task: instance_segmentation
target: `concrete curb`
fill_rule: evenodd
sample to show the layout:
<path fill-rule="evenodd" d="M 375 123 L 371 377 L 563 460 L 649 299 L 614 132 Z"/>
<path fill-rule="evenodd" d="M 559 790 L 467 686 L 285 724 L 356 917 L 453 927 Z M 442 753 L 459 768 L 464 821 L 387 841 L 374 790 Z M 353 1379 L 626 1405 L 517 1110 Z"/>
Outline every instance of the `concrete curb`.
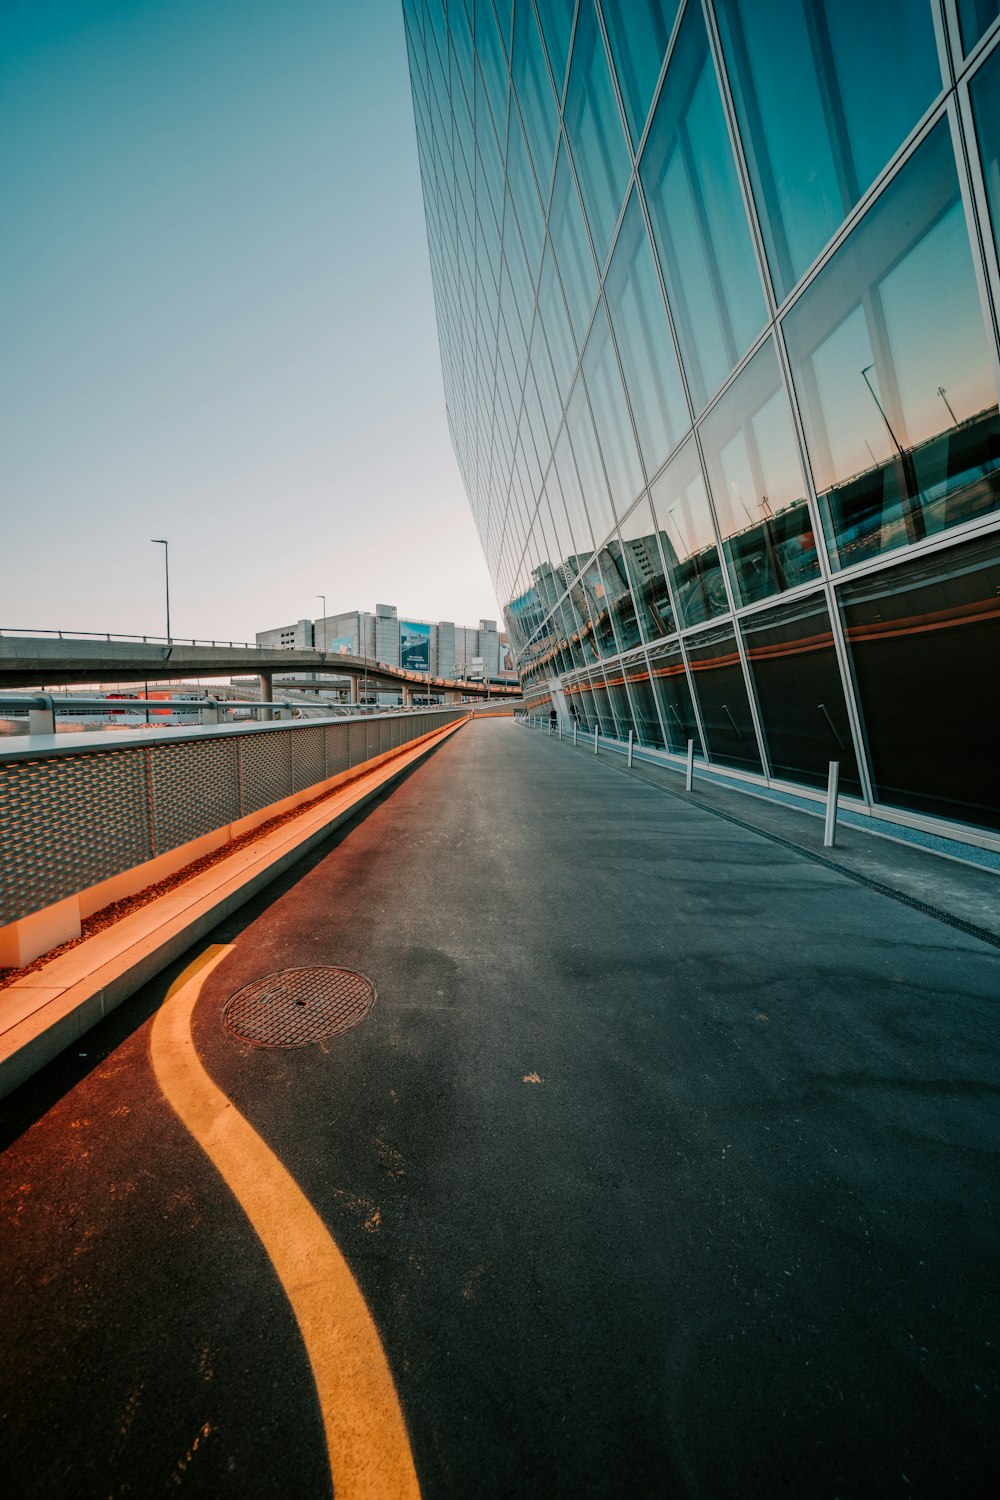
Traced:
<path fill-rule="evenodd" d="M 0 993 L 0 1099 L 5 1098 L 232 913 L 287 870 L 465 723 L 467 719 L 447 726 L 302 814 L 83 942 Z"/>

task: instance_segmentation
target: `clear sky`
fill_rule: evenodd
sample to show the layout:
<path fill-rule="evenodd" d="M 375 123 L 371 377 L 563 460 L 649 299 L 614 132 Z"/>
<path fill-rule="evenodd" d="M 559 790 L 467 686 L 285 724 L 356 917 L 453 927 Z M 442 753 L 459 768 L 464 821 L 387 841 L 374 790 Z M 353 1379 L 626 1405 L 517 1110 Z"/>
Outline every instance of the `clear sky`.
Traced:
<path fill-rule="evenodd" d="M 395 603 L 403 614 L 474 624 L 498 609 L 451 448 L 445 418 L 401 12 L 398 0 L 2 0 L 0 27 L 0 626 L 163 633 L 162 550 L 148 539 L 169 537 L 173 634 L 251 640 L 256 630 L 321 613 L 317 592 L 326 593 L 329 612 Z"/>

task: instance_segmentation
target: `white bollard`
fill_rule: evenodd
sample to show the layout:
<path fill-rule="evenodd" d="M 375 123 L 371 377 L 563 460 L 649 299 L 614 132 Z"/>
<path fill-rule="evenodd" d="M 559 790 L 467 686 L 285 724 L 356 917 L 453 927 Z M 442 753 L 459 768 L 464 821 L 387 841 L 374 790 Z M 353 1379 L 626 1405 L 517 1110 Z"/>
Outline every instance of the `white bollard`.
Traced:
<path fill-rule="evenodd" d="M 578 742 L 578 723 L 574 718 L 573 727 L 573 745 L 576 746 Z"/>
<path fill-rule="evenodd" d="M 631 769 L 633 765 L 633 730 L 629 729 L 628 734 L 627 765 Z"/>
<path fill-rule="evenodd" d="M 599 752 L 599 726 L 595 726 L 594 735 L 594 752 L 596 756 Z"/>
<path fill-rule="evenodd" d="M 557 724 L 558 738 L 560 742 L 562 739 L 562 724 L 560 719 Z"/>
<path fill-rule="evenodd" d="M 835 846 L 838 803 L 838 796 L 840 763 L 832 760 L 829 764 L 827 799 L 823 843 L 823 847 L 830 848 Z"/>
<path fill-rule="evenodd" d="M 689 739 L 687 743 L 687 757 L 685 787 L 688 792 L 693 791 L 694 757 L 694 743 L 693 739 Z"/>

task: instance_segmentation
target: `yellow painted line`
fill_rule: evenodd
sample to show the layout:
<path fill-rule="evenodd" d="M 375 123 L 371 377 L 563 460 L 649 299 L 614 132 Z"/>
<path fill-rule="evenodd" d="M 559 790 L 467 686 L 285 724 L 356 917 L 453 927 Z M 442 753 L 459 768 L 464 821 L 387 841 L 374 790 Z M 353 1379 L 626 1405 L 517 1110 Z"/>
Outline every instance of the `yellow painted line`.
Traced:
<path fill-rule="evenodd" d="M 208 948 L 173 984 L 153 1023 L 150 1042 L 151 1061 L 160 1087 L 175 1112 L 215 1166 L 245 1212 L 275 1268 L 298 1323 L 314 1377 L 322 1415 L 336 1500 L 419 1500 L 419 1488 L 403 1415 L 379 1334 L 354 1277 L 322 1221 L 289 1173 L 205 1071 L 196 1053 L 191 1028 L 192 1013 L 205 980 L 232 947 L 219 945 Z"/>

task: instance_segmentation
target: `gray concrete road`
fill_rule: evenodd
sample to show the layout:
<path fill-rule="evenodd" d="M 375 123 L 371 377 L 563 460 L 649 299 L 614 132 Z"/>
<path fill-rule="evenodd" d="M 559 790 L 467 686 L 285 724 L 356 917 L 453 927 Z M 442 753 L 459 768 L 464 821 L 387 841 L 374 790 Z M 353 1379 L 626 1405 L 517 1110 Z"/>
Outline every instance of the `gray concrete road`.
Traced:
<path fill-rule="evenodd" d="M 979 1497 L 999 1492 L 1000 956 L 995 948 L 607 763 L 501 720 L 462 729 L 370 812 L 213 938 L 232 947 L 205 982 L 194 1013 L 194 1038 L 208 1073 L 300 1185 L 352 1268 L 385 1345 L 424 1498 L 691 1497 Z M 162 976 L 64 1059 L 2 1106 L 0 1469 L 12 1497 L 321 1496 L 332 1493 L 319 1408 L 303 1345 L 274 1267 L 231 1192 L 159 1091 L 149 1060 L 149 1025 L 173 976 Z M 224 1000 L 244 984 L 283 967 L 343 964 L 374 979 L 379 1000 L 364 1022 L 321 1047 L 255 1050 L 232 1040 L 220 1021 Z M 932 893 L 934 861 L 927 857 L 921 890 Z"/>

